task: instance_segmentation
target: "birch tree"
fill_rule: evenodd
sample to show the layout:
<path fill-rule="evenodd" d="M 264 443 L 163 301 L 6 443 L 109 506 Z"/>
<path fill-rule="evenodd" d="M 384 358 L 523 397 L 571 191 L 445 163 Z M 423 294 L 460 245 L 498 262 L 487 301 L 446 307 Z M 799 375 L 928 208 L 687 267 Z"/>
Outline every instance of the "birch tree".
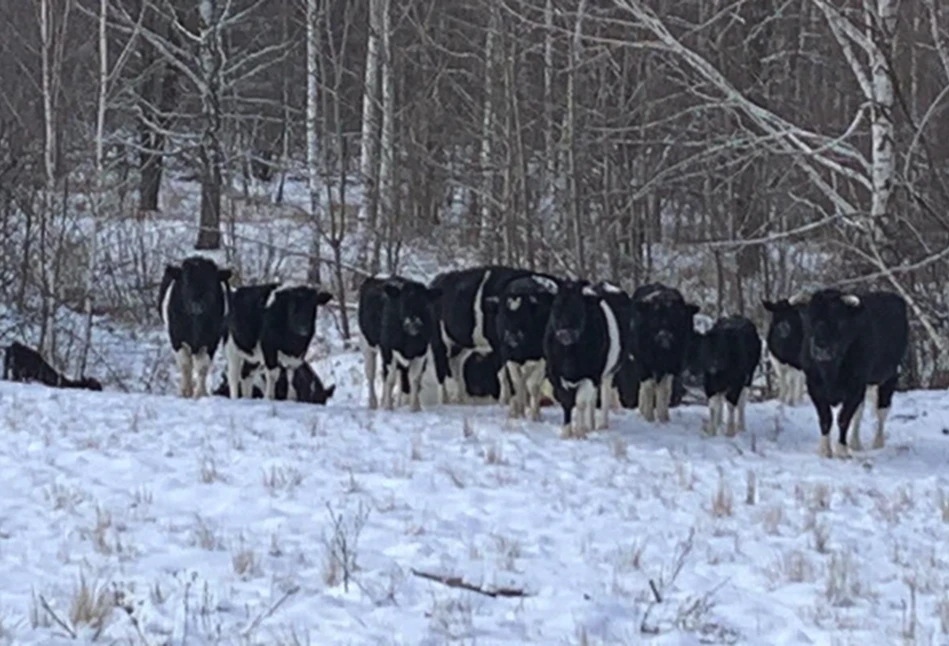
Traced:
<path fill-rule="evenodd" d="M 380 105 L 379 88 L 379 77 L 380 59 L 379 36 L 382 27 L 381 20 L 381 12 L 384 0 L 369 0 L 368 32 L 362 104 L 362 118 L 360 148 L 360 172 L 363 185 L 364 196 L 358 220 L 365 226 L 369 226 L 362 231 L 364 236 L 360 254 L 362 263 L 365 264 L 370 238 L 374 249 L 370 270 L 373 274 L 379 270 L 379 259 L 375 249 L 379 249 L 378 214 L 378 186 L 379 182 L 378 149 L 379 109 Z"/>
<path fill-rule="evenodd" d="M 320 181 L 319 170 L 320 160 L 318 138 L 319 99 L 318 94 L 318 72 L 319 54 L 317 43 L 318 0 L 306 0 L 306 134 L 306 157 L 310 212 L 314 227 L 311 249 L 309 269 L 309 280 L 314 283 L 320 283 L 321 273 L 321 256 L 320 252 L 322 232 L 320 209 Z"/>

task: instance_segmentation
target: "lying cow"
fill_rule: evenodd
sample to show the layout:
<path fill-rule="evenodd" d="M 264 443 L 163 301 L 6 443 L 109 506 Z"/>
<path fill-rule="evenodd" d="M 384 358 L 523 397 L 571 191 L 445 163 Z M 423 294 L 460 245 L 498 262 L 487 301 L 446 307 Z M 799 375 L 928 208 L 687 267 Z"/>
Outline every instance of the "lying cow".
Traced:
<path fill-rule="evenodd" d="M 3 376 L 5 380 L 20 382 L 37 382 L 52 387 L 65 388 L 86 389 L 94 391 L 102 391 L 102 385 L 94 378 L 84 377 L 74 380 L 67 378 L 55 369 L 35 350 L 18 342 L 14 342 L 5 350 Z"/>
<path fill-rule="evenodd" d="M 321 405 L 325 405 L 335 392 L 335 384 L 327 388 L 309 363 L 305 362 L 293 370 L 292 382 L 288 384 L 287 379 L 288 369 L 282 367 L 275 385 L 274 399 L 280 401 L 288 400 Z M 265 393 L 266 385 L 266 373 L 261 366 L 248 363 L 243 363 L 241 378 L 251 384 L 249 398 L 256 399 L 262 399 Z M 219 396 L 230 396 L 230 389 L 226 370 L 222 377 L 222 381 L 213 394 Z"/>

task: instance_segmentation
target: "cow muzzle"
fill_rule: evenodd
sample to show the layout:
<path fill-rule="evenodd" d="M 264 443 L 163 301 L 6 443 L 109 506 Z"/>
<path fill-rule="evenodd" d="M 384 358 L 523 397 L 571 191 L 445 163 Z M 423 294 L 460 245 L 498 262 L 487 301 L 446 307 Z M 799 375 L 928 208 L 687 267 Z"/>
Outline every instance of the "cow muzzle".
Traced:
<path fill-rule="evenodd" d="M 658 346 L 666 350 L 671 349 L 675 341 L 675 338 L 673 333 L 667 330 L 660 330 L 655 337 L 655 341 Z"/>
<path fill-rule="evenodd" d="M 572 345 L 578 342 L 580 334 L 578 330 L 568 329 L 557 329 L 554 334 L 556 341 L 562 345 Z"/>
<path fill-rule="evenodd" d="M 832 349 L 812 344 L 811 347 L 811 355 L 816 362 L 826 364 L 832 362 L 834 359 L 834 354 Z"/>
<path fill-rule="evenodd" d="M 511 348 L 517 348 L 521 344 L 523 337 L 523 333 L 519 332 L 515 332 L 508 330 L 504 330 L 503 338 L 505 345 Z"/>

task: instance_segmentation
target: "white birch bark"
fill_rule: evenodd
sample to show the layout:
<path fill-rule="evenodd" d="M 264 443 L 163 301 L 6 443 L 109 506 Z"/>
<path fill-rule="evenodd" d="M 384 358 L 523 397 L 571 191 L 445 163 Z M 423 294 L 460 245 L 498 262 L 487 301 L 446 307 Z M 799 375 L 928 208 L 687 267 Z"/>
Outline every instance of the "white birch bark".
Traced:
<path fill-rule="evenodd" d="M 381 219 L 387 238 L 387 246 L 391 248 L 391 243 L 395 234 L 393 229 L 395 212 L 394 121 L 394 95 L 390 15 L 391 0 L 381 0 L 380 15 L 381 57 L 381 83 L 382 119 L 380 139 L 380 160 L 378 173 L 379 191 L 379 207 Z M 390 253 L 387 258 L 387 271 L 395 273 L 394 258 Z"/>
<path fill-rule="evenodd" d="M 199 229 L 196 249 L 220 249 L 220 236 L 221 196 L 223 180 L 223 153 L 220 140 L 222 123 L 221 104 L 221 71 L 223 64 L 223 53 L 217 0 L 200 0 L 198 7 L 201 25 L 200 32 L 200 67 L 203 128 L 200 155 L 202 163 L 201 196 L 198 225 Z"/>
<path fill-rule="evenodd" d="M 314 226 L 309 273 L 312 281 L 319 283 L 321 268 L 321 238 L 320 195 L 318 124 L 319 110 L 318 91 L 317 28 L 318 0 L 306 0 L 306 68 L 307 72 L 306 95 L 306 156 L 309 198 L 311 215 Z"/>
<path fill-rule="evenodd" d="M 379 11 L 381 0 L 369 0 L 369 30 L 367 46 L 362 107 L 362 115 L 360 149 L 360 171 L 364 186 L 364 191 L 368 193 L 374 190 L 377 184 L 376 141 L 378 125 L 378 110 L 379 106 L 378 87 L 380 61 L 379 46 L 379 34 L 380 30 Z M 370 213 L 371 206 L 365 198 L 360 208 L 359 221 L 364 224 L 373 218 L 374 214 Z"/>
<path fill-rule="evenodd" d="M 479 161 L 482 177 L 479 222 L 479 246 L 484 251 L 486 243 L 494 236 L 492 224 L 491 209 L 493 198 L 494 173 L 492 157 L 493 153 L 492 143 L 494 115 L 494 54 L 498 25 L 498 14 L 492 9 L 485 40 L 484 57 L 485 61 L 484 76 L 484 94 Z"/>

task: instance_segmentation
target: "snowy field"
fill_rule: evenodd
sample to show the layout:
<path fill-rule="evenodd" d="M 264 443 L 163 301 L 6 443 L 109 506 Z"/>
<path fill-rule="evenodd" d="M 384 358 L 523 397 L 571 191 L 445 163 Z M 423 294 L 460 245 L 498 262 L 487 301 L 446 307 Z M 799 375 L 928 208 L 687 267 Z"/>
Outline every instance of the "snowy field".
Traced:
<path fill-rule="evenodd" d="M 74 643 L 183 644 L 421 644 L 830 644 L 949 644 L 949 503 L 947 478 L 949 399 L 943 393 L 903 393 L 896 396 L 886 448 L 847 462 L 817 458 L 816 418 L 809 404 L 782 410 L 773 401 L 749 406 L 749 430 L 734 440 L 700 434 L 703 406 L 674 408 L 669 426 L 648 426 L 632 411 L 613 416 L 613 428 L 582 441 L 559 440 L 559 410 L 546 408 L 543 422 L 509 421 L 500 406 L 431 408 L 423 413 L 367 411 L 357 356 L 351 352 L 317 362 L 316 369 L 339 389 L 329 407 L 210 398 L 191 402 L 167 395 L 73 392 L 0 382 L 0 471 L 4 493 L 0 501 L 0 643 L 50 645 Z M 479 588 L 479 593 L 428 579 L 426 574 Z"/>

